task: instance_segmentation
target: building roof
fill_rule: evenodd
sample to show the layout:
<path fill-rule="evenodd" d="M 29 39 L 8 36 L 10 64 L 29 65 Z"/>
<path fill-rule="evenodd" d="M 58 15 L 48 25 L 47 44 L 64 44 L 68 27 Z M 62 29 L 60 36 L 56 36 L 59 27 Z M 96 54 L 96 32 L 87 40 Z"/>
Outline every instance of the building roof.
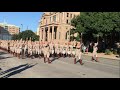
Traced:
<path fill-rule="evenodd" d="M 19 28 L 20 27 L 12 24 L 2 23 L 0 23 L 0 25 L 9 26 L 14 26 Z"/>

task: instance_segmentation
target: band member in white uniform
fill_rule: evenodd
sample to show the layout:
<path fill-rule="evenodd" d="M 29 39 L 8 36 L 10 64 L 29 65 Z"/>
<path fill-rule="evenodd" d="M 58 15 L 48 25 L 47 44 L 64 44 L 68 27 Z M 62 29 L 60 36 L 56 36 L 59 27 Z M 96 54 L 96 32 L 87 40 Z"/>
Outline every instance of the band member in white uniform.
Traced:
<path fill-rule="evenodd" d="M 85 63 L 82 63 L 82 58 L 81 45 L 79 44 L 77 44 L 76 48 L 76 52 L 74 62 L 75 65 L 76 63 L 76 59 L 78 58 L 79 59 L 79 63 L 82 65 Z"/>
<path fill-rule="evenodd" d="M 60 58 L 60 45 L 58 43 L 57 52 L 57 57 Z"/>
<path fill-rule="evenodd" d="M 55 52 L 55 47 L 53 43 L 52 45 L 52 53 L 51 53 L 53 58 L 55 58 L 55 54 L 54 56 Z"/>
<path fill-rule="evenodd" d="M 76 47 L 73 43 L 72 52 L 72 57 L 74 58 L 76 53 L 75 50 L 76 52 Z"/>
<path fill-rule="evenodd" d="M 64 46 L 63 46 L 62 51 L 62 55 L 65 59 L 66 50 L 66 47 Z"/>
<path fill-rule="evenodd" d="M 17 49 L 17 56 L 20 60 L 20 55 L 22 55 L 22 44 L 19 44 L 16 49 Z"/>
<path fill-rule="evenodd" d="M 68 55 L 70 59 L 71 56 L 71 48 L 69 46 L 68 51 Z"/>
<path fill-rule="evenodd" d="M 61 44 L 60 47 L 60 57 L 64 56 L 62 54 L 63 48 L 63 44 Z"/>
<path fill-rule="evenodd" d="M 29 49 L 30 48 L 29 52 L 30 54 L 31 59 L 33 59 L 33 46 L 31 42 Z"/>

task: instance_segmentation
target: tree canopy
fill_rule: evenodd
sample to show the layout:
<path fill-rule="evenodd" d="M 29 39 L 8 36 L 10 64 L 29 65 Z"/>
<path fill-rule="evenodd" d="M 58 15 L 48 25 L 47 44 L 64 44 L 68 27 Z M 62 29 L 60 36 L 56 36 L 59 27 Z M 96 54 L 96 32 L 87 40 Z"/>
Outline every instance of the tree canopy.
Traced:
<path fill-rule="evenodd" d="M 26 30 L 22 32 L 21 32 L 17 35 L 13 35 L 12 39 L 15 40 L 20 40 L 22 37 L 22 40 L 27 40 L 25 39 L 30 40 L 30 37 L 32 41 L 36 41 L 37 40 L 38 41 L 39 40 L 39 36 L 35 34 L 32 30 Z"/>
<path fill-rule="evenodd" d="M 105 39 L 106 37 L 113 36 L 113 37 L 116 36 L 118 38 L 120 34 L 119 35 L 120 31 L 120 12 L 81 12 L 81 14 L 79 16 L 75 17 L 71 20 L 71 25 L 75 27 L 75 28 L 71 30 L 71 33 L 75 33 L 77 32 L 80 37 L 80 35 L 81 31 L 83 34 L 84 40 L 87 40 L 94 39 L 94 41 L 98 34 L 101 38 Z M 119 37 L 118 42 L 120 39 Z"/>
<path fill-rule="evenodd" d="M 71 20 L 71 25 L 75 28 L 71 29 L 71 40 L 75 40 L 74 39 L 78 41 L 83 40 L 82 41 L 85 45 L 88 42 L 97 42 L 98 40 L 99 44 L 99 50 L 100 52 L 104 52 L 106 48 L 107 49 L 111 49 L 112 51 L 112 48 L 116 49 L 116 44 L 114 43 L 120 42 L 120 12 L 81 12 L 80 15 L 79 15 L 75 17 Z M 75 32 L 76 33 L 79 35 L 76 37 L 74 37 Z M 82 36 L 81 35 L 82 32 Z M 82 37 L 82 39 L 80 38 Z"/>

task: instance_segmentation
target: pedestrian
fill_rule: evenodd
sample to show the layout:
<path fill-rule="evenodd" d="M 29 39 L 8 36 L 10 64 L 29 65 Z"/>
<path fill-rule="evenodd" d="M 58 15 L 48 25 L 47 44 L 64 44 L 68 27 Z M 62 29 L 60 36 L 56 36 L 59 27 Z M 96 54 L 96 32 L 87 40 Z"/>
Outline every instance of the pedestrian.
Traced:
<path fill-rule="evenodd" d="M 97 48 L 98 43 L 94 43 L 93 46 L 93 50 L 92 61 L 95 60 L 97 62 L 98 62 L 98 58 L 97 54 L 98 46 Z"/>

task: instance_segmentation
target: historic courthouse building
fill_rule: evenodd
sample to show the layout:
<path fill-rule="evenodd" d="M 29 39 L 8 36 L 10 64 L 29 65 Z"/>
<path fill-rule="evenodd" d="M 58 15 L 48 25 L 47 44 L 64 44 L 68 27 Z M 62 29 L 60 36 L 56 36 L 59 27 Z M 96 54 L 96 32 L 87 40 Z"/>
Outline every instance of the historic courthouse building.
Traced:
<path fill-rule="evenodd" d="M 37 30 L 39 37 L 40 35 L 40 40 L 43 41 L 69 41 L 70 39 L 70 28 L 72 28 L 71 23 L 70 23 L 72 18 L 78 15 L 80 15 L 80 12 L 44 12 L 42 16 L 40 23 L 39 21 L 39 25 L 38 32 Z"/>

